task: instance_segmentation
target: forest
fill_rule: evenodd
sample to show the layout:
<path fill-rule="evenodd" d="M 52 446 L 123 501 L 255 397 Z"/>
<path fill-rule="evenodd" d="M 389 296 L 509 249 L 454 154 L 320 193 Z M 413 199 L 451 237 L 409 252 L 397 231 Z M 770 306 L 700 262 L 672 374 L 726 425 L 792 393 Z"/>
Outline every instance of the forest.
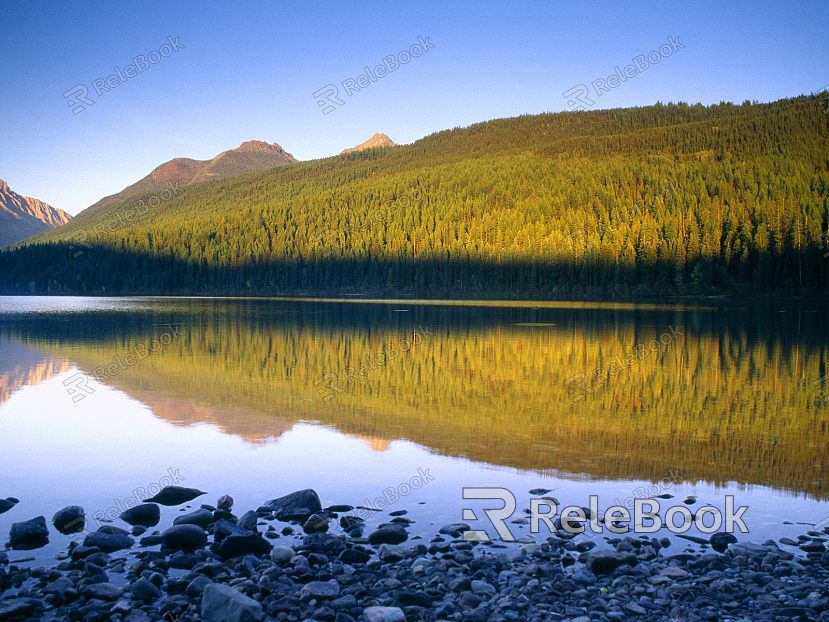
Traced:
<path fill-rule="evenodd" d="M 620 299 L 692 295 L 823 295 L 829 289 L 829 95 L 825 92 L 767 103 L 700 105 L 658 103 L 650 107 L 543 114 L 491 121 L 432 134 L 410 145 L 368 150 L 197 184 L 163 197 L 147 196 L 84 211 L 64 226 L 29 239 L 0 254 L 0 293 L 115 295 L 153 294 L 391 296 L 556 299 L 565 298 Z"/>

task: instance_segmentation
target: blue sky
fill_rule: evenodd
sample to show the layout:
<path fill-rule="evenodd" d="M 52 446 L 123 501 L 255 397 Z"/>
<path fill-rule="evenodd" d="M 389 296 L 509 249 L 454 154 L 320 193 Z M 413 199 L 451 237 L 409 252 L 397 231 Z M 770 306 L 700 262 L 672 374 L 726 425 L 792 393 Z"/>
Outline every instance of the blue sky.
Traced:
<path fill-rule="evenodd" d="M 5 0 L 2 13 L 3 36 L 0 40 L 0 137 L 0 176 L 16 191 L 74 213 L 146 175 L 153 167 L 176 156 L 206 159 L 251 138 L 277 142 L 301 160 L 333 155 L 381 130 L 402 144 L 436 131 L 499 117 L 568 109 L 566 90 L 607 76 L 675 37 L 683 47 L 593 100 L 592 109 L 649 104 L 659 100 L 697 102 L 769 100 L 816 91 L 829 82 L 829 2 L 700 2 L 677 4 L 658 2 L 417 2 L 94 2 L 82 3 Z M 427 36 L 434 48 L 349 96 L 332 113 L 323 115 L 312 93 L 330 83 L 338 85 L 416 43 Z M 158 50 L 172 35 L 185 46 L 98 96 L 93 83 L 132 64 L 134 57 Z M 78 84 L 86 85 L 94 104 L 74 115 L 64 94 Z"/>

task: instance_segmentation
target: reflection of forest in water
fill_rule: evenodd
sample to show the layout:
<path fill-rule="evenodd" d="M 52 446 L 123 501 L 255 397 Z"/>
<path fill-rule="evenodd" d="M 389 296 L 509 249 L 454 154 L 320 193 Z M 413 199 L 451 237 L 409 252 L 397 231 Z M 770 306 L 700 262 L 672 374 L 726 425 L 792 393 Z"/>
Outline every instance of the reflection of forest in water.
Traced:
<path fill-rule="evenodd" d="M 156 415 L 177 423 L 208 421 L 253 441 L 277 436 L 298 420 L 316 420 L 347 433 L 378 439 L 406 438 L 442 453 L 523 469 L 550 470 L 607 478 L 660 479 L 673 471 L 692 481 L 758 483 L 824 498 L 829 494 L 829 404 L 822 403 L 818 381 L 827 374 L 827 331 L 823 307 L 712 308 L 634 307 L 627 305 L 584 305 L 524 308 L 218 301 L 165 300 L 132 312 L 85 312 L 72 317 L 19 315 L 0 319 L 1 336 L 80 367 L 88 373 L 175 325 L 182 335 L 147 358 L 111 377 L 107 383 L 152 406 Z M 409 336 L 418 325 L 429 331 L 422 341 L 387 361 L 377 364 L 377 353 Z M 576 401 L 566 382 L 579 374 L 594 375 L 586 399 Z M 325 403 L 317 382 L 325 374 L 333 374 L 342 390 Z M 682 333 L 632 361 L 629 355 L 671 329 Z M 364 375 L 345 372 L 368 360 L 375 361 Z"/>

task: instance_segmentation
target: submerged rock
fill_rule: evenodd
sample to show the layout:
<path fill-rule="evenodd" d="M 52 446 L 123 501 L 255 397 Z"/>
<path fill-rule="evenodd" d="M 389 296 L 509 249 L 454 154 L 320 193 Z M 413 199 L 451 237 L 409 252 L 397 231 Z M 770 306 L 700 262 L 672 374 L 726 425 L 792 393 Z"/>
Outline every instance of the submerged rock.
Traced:
<path fill-rule="evenodd" d="M 264 503 L 264 508 L 274 513 L 277 519 L 284 521 L 294 520 L 304 522 L 313 514 L 320 512 L 322 508 L 318 494 L 313 489 L 304 489 Z"/>
<path fill-rule="evenodd" d="M 385 524 L 379 526 L 376 530 L 369 535 L 369 542 L 374 545 L 383 544 L 400 544 L 408 539 L 408 534 L 402 526 L 398 524 Z"/>
<path fill-rule="evenodd" d="M 150 498 L 145 500 L 145 502 L 152 502 L 167 506 L 172 506 L 179 505 L 208 493 L 196 489 L 178 486 L 169 486 L 160 490 L 157 494 Z"/>
<path fill-rule="evenodd" d="M 127 523 L 134 526 L 139 525 L 145 527 L 152 527 L 157 526 L 160 520 L 160 509 L 158 505 L 154 503 L 144 503 L 130 508 L 121 513 L 120 518 Z"/>
<path fill-rule="evenodd" d="M 116 527 L 105 525 L 95 532 L 87 536 L 84 540 L 84 546 L 89 547 L 96 547 L 106 553 L 114 552 L 120 550 L 131 548 L 135 541 L 129 536 L 127 532 Z"/>
<path fill-rule="evenodd" d="M 83 531 L 86 525 L 86 521 L 84 509 L 80 506 L 73 505 L 64 508 L 58 511 L 52 519 L 52 523 L 59 532 L 65 535 Z"/>
<path fill-rule="evenodd" d="M 49 543 L 48 530 L 45 517 L 40 516 L 26 521 L 11 524 L 9 543 L 12 549 L 21 550 L 29 550 L 39 548 Z"/>
<path fill-rule="evenodd" d="M 187 552 L 191 552 L 205 546 L 207 542 L 207 535 L 203 528 L 196 525 L 185 524 L 183 525 L 174 525 L 163 532 L 161 536 L 162 545 L 165 550 L 174 551 L 181 550 Z"/>
<path fill-rule="evenodd" d="M 20 501 L 14 497 L 8 497 L 4 499 L 0 499 L 0 515 L 8 511 L 14 507 Z"/>

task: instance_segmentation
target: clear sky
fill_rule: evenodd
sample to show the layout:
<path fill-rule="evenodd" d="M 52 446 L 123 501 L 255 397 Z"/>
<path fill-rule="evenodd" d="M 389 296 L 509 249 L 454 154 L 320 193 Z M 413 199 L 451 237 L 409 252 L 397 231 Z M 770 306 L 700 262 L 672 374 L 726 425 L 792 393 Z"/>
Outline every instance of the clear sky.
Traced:
<path fill-rule="evenodd" d="M 205 159 L 252 138 L 278 143 L 301 160 L 333 155 L 381 130 L 398 143 L 410 142 L 435 131 L 494 118 L 569 109 L 563 93 L 578 83 L 590 88 L 591 109 L 669 102 L 765 101 L 817 91 L 829 82 L 829 1 L 802 2 L 525 2 L 440 0 L 436 2 L 150 2 L 81 2 L 6 0 L 2 3 L 0 49 L 0 175 L 14 190 L 75 213 L 144 176 L 158 164 L 177 156 Z M 342 83 L 418 42 L 418 37 L 429 38 L 430 50 L 358 91 L 345 95 Z M 669 55 L 596 97 L 593 83 L 667 43 L 670 37 L 679 42 Z M 183 46 L 130 78 L 124 73 L 134 57 L 158 50 L 175 36 Z M 342 105 L 323 115 L 313 93 L 328 84 L 338 84 Z M 93 103 L 76 115 L 65 92 L 84 84 Z M 117 69 L 127 78 L 99 95 L 94 87 Z"/>

